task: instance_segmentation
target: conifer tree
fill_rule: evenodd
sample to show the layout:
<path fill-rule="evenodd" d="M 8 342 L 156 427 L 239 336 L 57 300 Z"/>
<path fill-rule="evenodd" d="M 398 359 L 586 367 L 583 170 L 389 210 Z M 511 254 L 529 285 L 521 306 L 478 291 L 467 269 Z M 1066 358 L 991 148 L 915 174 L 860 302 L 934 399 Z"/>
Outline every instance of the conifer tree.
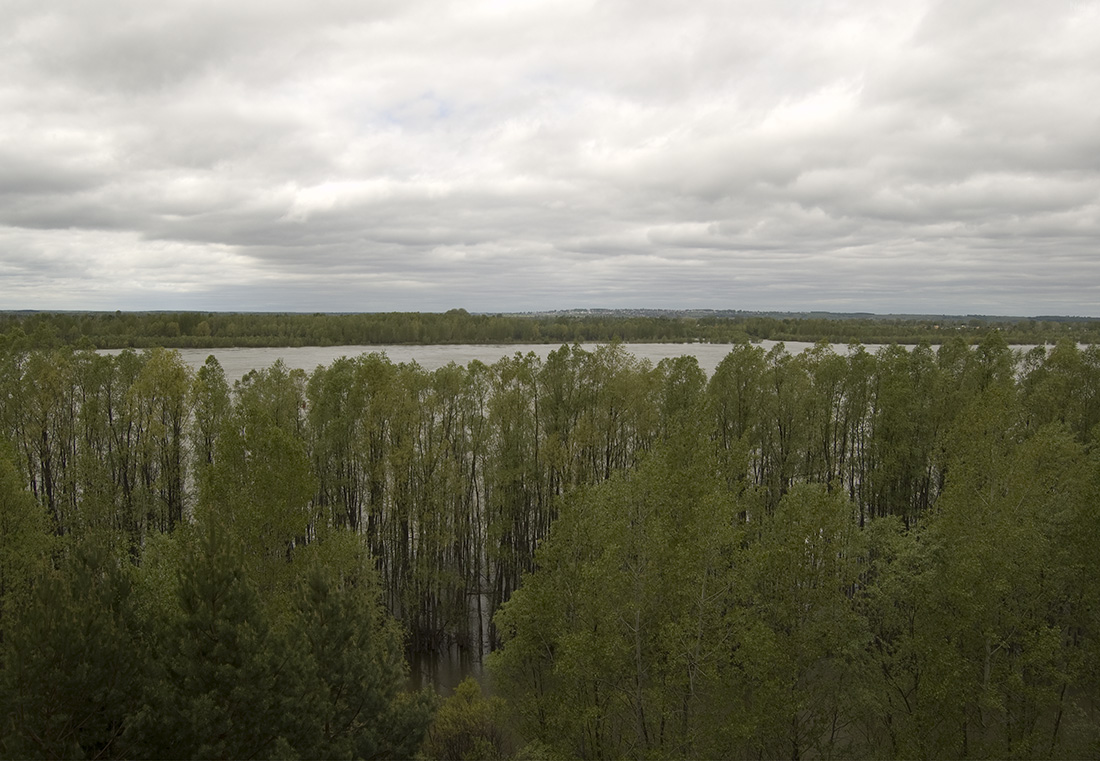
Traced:
<path fill-rule="evenodd" d="M 15 610 L 5 626 L 4 669 L 0 676 L 0 707 L 3 719 L 0 748 L 7 757 L 50 758 L 107 757 L 120 755 L 120 742 L 140 684 L 140 657 L 136 657 L 137 621 L 127 560 L 114 557 L 104 544 L 91 538 L 79 542 L 63 559 L 59 569 L 39 573 L 29 603 Z"/>
<path fill-rule="evenodd" d="M 184 555 L 175 592 L 176 614 L 161 624 L 152 642 L 142 706 L 125 733 L 130 755 L 160 758 L 250 758 L 288 755 L 293 747 L 303 744 L 317 716 L 305 688 L 310 666 L 307 652 L 271 625 L 257 592 L 248 578 L 239 552 L 226 535 L 208 526 L 199 528 L 199 536 Z"/>

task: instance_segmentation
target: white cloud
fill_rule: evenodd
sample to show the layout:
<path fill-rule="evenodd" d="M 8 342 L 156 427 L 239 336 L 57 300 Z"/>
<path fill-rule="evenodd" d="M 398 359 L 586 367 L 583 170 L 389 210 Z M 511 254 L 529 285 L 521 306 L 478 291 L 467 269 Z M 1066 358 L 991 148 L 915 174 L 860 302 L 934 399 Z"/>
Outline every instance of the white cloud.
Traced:
<path fill-rule="evenodd" d="M 0 283 L 10 308 L 441 309 L 457 306 L 491 311 L 582 306 L 697 306 L 749 308 L 1098 314 L 1100 187 L 1100 15 L 1095 4 L 979 1 L 895 4 L 856 0 L 807 4 L 799 0 L 679 3 L 671 0 L 561 0 L 240 2 L 107 0 L 97 3 L 7 1 L 0 19 Z"/>

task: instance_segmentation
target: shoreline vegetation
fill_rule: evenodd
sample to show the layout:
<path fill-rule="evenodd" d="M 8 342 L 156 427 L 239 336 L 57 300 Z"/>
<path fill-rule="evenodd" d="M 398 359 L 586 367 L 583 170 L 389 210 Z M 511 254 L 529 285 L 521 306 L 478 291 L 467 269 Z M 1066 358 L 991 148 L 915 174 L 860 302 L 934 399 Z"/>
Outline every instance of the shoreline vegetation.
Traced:
<path fill-rule="evenodd" d="M 362 345 L 489 344 L 500 343 L 559 344 L 594 342 L 740 343 L 766 340 L 783 341 L 878 344 L 940 344 L 960 336 L 970 345 L 995 332 L 1008 344 L 1052 344 L 1067 338 L 1079 344 L 1100 343 L 1100 319 L 1052 316 L 1031 318 L 978 316 L 890 315 L 807 313 L 791 314 L 701 310 L 577 310 L 562 312 L 510 314 L 472 314 L 460 308 L 443 313 L 407 312 L 341 314 L 198 312 L 0 312 L 0 337 L 26 348 L 49 348 L 61 345 L 100 349 L 279 347 Z"/>
<path fill-rule="evenodd" d="M 693 356 L 641 361 L 620 341 L 427 369 L 371 352 L 304 371 L 277 361 L 231 383 L 214 355 L 195 370 L 170 348 L 104 353 L 72 344 L 50 319 L 0 334 L 0 758 L 1100 758 L 1100 422 L 1100 342 L 1082 348 L 1083 335 L 1014 351 L 1001 330 L 989 330 L 975 346 L 958 332 L 940 345 L 835 351 L 825 343 L 798 353 L 739 342 L 708 377 Z M 408 690 L 408 664 L 456 653 L 487 668 L 489 695 L 469 680 L 448 697 Z"/>

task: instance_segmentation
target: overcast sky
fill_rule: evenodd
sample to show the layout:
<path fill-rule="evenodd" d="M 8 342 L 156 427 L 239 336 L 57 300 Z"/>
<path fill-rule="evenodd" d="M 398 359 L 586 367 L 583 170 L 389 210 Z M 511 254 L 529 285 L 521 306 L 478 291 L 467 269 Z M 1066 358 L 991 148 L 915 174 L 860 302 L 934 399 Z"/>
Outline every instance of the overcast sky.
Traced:
<path fill-rule="evenodd" d="M 708 308 L 1100 316 L 1100 3 L 1021 0 L 922 2 L 771 0 L 309 0 L 0 0 L 0 309 L 162 309 L 328 311 L 513 311 L 586 307 Z"/>

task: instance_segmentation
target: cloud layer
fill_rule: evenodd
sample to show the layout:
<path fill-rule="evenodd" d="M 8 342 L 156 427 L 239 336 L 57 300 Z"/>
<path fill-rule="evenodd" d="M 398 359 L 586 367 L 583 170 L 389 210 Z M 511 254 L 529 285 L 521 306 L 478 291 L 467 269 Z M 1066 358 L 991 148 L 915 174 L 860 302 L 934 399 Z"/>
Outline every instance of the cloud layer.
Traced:
<path fill-rule="evenodd" d="M 33 2 L 0 1 L 0 290 L 4 308 L 290 310 L 515 310 L 601 306 L 1100 315 L 1100 7 L 1098 3 L 954 0 L 940 4 L 864 1 L 480 0 L 313 0 Z"/>

